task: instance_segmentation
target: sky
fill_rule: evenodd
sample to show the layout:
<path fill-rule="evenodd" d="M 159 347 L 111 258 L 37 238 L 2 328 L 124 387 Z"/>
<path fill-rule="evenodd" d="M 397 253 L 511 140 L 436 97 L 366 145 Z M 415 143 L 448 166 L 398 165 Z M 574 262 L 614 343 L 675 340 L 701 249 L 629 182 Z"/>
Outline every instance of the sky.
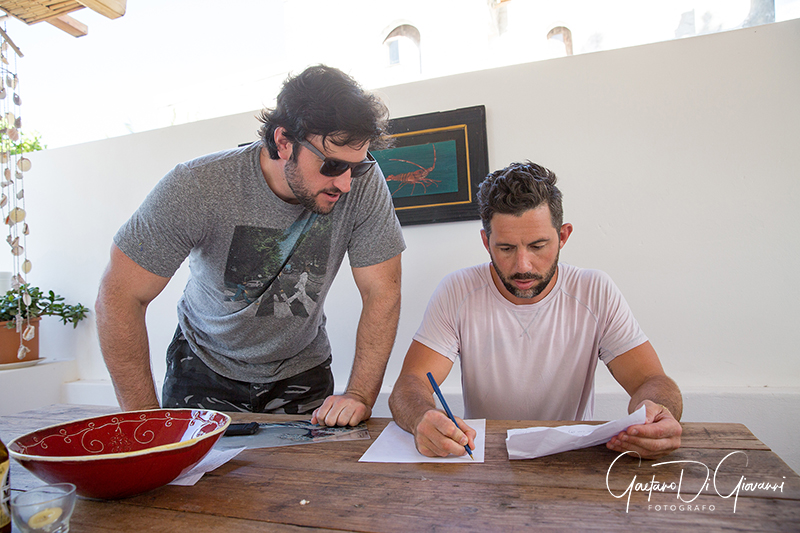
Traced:
<path fill-rule="evenodd" d="M 259 92 L 257 87 L 271 83 L 270 52 L 280 49 L 281 30 L 267 29 L 268 21 L 282 10 L 283 0 L 232 0 L 225 2 L 202 0 L 128 0 L 126 15 L 112 20 L 84 8 L 70 15 L 88 26 L 88 35 L 76 38 L 44 22 L 28 26 L 14 19 L 6 21 L 6 30 L 25 56 L 18 61 L 24 129 L 38 130 L 47 146 L 52 148 L 185 122 L 257 109 L 269 103 L 253 94 L 273 95 L 274 90 Z M 195 108 L 190 116 L 179 116 L 175 109 Z M 282 81 L 284 75 L 281 69 L 272 85 Z M 230 10 L 226 13 L 218 12 L 222 4 Z M 193 106 L 175 104 L 193 102 Z"/>
<path fill-rule="evenodd" d="M 85 8 L 69 15 L 88 26 L 88 35 L 76 38 L 44 22 L 29 26 L 11 17 L 0 23 L 25 55 L 16 62 L 22 100 L 23 131 L 38 132 L 49 149 L 194 121 L 256 110 L 271 106 L 286 74 L 322 60 L 335 66 L 350 65 L 366 78 L 382 79 L 366 69 L 375 58 L 359 47 L 365 36 L 380 45 L 385 22 L 411 20 L 423 27 L 426 50 L 430 51 L 437 34 L 448 40 L 445 16 L 453 0 L 363 0 L 128 0 L 126 15 L 112 20 Z M 728 10 L 736 3 L 735 21 L 741 20 L 740 10 L 746 13 L 749 0 L 661 0 L 652 3 L 649 23 L 639 0 L 603 0 L 609 9 L 598 14 L 596 0 L 513 0 L 507 4 L 511 12 L 541 15 L 542 10 L 568 14 L 591 13 L 590 22 L 597 25 L 601 15 L 608 16 L 608 34 L 622 38 L 622 31 L 641 32 L 657 23 L 667 24 L 671 33 L 675 24 L 670 17 L 691 8 L 700 13 L 707 9 Z M 452 51 L 474 40 L 467 35 L 460 45 L 446 43 L 436 57 L 426 56 L 425 63 L 441 75 L 469 70 L 479 54 L 492 58 L 503 55 L 502 43 L 488 51 L 473 48 L 461 58 Z M 800 0 L 775 0 L 777 20 L 800 17 Z M 466 12 L 487 9 L 485 0 L 469 0 L 462 11 Z M 520 48 L 519 41 L 507 40 L 506 53 Z M 579 37 L 577 20 L 573 37 Z M 636 19 L 628 22 L 620 13 Z"/>

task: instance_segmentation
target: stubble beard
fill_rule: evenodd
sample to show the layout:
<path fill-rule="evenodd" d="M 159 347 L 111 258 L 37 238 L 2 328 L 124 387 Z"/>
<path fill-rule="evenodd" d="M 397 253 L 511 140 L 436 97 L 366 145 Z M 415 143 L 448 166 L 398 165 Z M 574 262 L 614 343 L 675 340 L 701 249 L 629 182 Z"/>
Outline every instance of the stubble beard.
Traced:
<path fill-rule="evenodd" d="M 531 272 L 519 273 L 508 277 L 497 268 L 497 263 L 491 255 L 492 263 L 499 279 L 505 287 L 514 297 L 522 299 L 531 299 L 536 297 L 542 293 L 549 284 L 557 271 L 560 252 L 559 251 L 553 263 L 549 269 L 544 275 L 536 274 Z M 540 282 L 526 290 L 520 290 L 510 282 L 513 280 L 537 280 Z"/>
<path fill-rule="evenodd" d="M 342 191 L 334 187 L 322 190 L 315 194 L 311 193 L 304 182 L 304 179 L 295 160 L 289 159 L 284 166 L 284 175 L 288 185 L 298 202 L 306 209 L 316 214 L 325 215 L 329 214 L 333 209 L 337 202 L 332 202 L 329 207 L 320 206 L 317 201 L 319 195 L 323 193 L 342 194 Z"/>

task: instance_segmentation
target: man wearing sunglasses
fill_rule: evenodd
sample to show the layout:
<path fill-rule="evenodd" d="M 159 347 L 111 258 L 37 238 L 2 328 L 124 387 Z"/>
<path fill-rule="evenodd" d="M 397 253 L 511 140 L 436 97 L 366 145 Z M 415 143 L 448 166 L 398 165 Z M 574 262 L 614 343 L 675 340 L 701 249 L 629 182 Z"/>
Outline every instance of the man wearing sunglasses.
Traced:
<path fill-rule="evenodd" d="M 318 65 L 286 80 L 274 108 L 261 113 L 261 140 L 238 149 L 212 154 L 179 165 L 161 180 L 138 210 L 115 236 L 109 265 L 102 280 L 96 306 L 98 330 L 102 351 L 122 409 L 129 410 L 159 407 L 150 364 L 145 318 L 146 306 L 161 292 L 184 259 L 189 256 L 191 275 L 178 306 L 178 328 L 167 352 L 167 370 L 161 401 L 163 407 L 198 407 L 227 411 L 311 414 L 313 422 L 325 425 L 354 425 L 369 417 L 380 388 L 396 332 L 400 303 L 400 255 L 405 246 L 384 177 L 368 150 L 386 146 L 386 107 L 340 70 Z M 325 328 L 324 299 L 346 253 L 363 303 L 356 339 L 356 349 L 350 378 L 343 394 L 333 395 L 332 354 Z"/>

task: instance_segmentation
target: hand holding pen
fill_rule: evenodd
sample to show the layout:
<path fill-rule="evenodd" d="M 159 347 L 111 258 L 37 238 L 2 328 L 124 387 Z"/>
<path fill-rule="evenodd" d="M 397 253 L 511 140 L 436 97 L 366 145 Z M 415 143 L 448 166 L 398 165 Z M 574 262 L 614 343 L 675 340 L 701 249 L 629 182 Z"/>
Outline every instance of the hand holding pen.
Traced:
<path fill-rule="evenodd" d="M 427 376 L 433 388 L 434 392 L 438 398 L 449 419 L 455 424 L 458 429 L 463 431 L 459 425 L 455 417 L 448 406 L 442 393 L 432 374 L 428 371 Z M 470 457 L 474 461 L 474 457 L 471 449 L 468 443 L 463 446 Z"/>

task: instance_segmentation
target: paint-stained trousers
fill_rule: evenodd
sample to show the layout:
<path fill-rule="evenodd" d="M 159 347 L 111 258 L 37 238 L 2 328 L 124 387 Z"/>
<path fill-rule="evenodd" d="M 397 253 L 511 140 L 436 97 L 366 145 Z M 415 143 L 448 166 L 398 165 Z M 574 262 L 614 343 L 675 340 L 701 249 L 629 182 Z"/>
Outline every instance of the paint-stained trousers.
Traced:
<path fill-rule="evenodd" d="M 162 406 L 166 408 L 200 408 L 221 411 L 236 411 L 281 414 L 310 414 L 323 403 L 324 399 L 333 393 L 334 382 L 331 370 L 331 357 L 318 366 L 295 376 L 272 383 L 251 383 L 229 379 L 214 372 L 194 353 L 179 326 L 167 351 L 167 372 L 162 391 Z"/>

